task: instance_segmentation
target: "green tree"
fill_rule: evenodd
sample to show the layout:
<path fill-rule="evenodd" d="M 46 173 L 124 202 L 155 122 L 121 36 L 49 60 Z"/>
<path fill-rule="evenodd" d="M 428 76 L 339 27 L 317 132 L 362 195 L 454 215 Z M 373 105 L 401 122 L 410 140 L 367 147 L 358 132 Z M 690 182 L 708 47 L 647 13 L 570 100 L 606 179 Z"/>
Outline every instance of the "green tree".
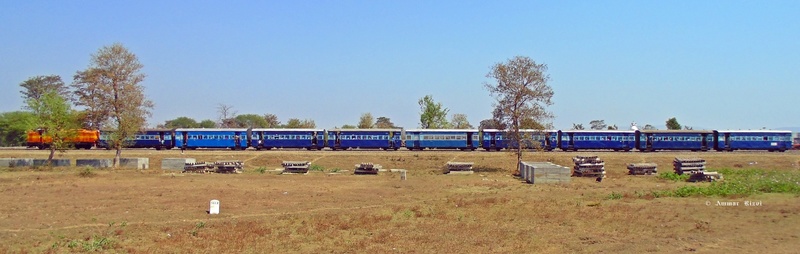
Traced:
<path fill-rule="evenodd" d="M 199 123 L 195 120 L 191 118 L 183 116 L 172 120 L 167 120 L 164 125 L 165 128 L 173 129 L 176 128 L 196 128 L 200 127 Z"/>
<path fill-rule="evenodd" d="M 101 123 L 108 122 L 110 131 L 109 143 L 116 151 L 114 159 L 114 167 L 118 167 L 122 149 L 125 145 L 125 140 L 131 140 L 137 132 L 146 126 L 146 118 L 150 116 L 154 104 L 144 96 L 144 88 L 141 84 L 145 78 L 145 74 L 141 72 L 143 66 L 135 55 L 121 44 L 117 43 L 110 46 L 105 46 L 92 55 L 90 66 L 86 70 L 77 72 L 73 86 L 75 90 L 79 105 L 87 107 L 87 111 L 92 115 L 92 119 Z"/>
<path fill-rule="evenodd" d="M 378 128 L 384 129 L 397 128 L 393 122 L 387 117 L 378 117 L 375 124 L 375 127 Z"/>
<path fill-rule="evenodd" d="M 655 126 L 648 124 L 646 124 L 643 129 L 644 130 L 657 130 L 657 128 L 655 128 Z"/>
<path fill-rule="evenodd" d="M 316 128 L 315 122 L 311 119 L 307 119 L 301 120 L 297 118 L 290 118 L 287 122 L 287 124 L 283 127 L 286 128 L 295 128 L 293 129 L 302 128 Z"/>
<path fill-rule="evenodd" d="M 216 126 L 216 122 L 212 120 L 209 119 L 205 119 L 207 120 L 204 120 L 199 123 L 199 127 L 202 128 L 215 128 Z"/>
<path fill-rule="evenodd" d="M 64 152 L 73 145 L 68 141 L 76 136 L 76 131 L 79 125 L 75 120 L 75 114 L 66 98 L 61 95 L 54 89 L 49 91 L 45 91 L 38 99 L 30 98 L 26 101 L 28 107 L 33 113 L 35 126 L 44 130 L 44 135 L 49 136 L 52 140 L 49 147 L 50 151 L 47 162 L 49 166 L 56 151 Z"/>
<path fill-rule="evenodd" d="M 68 87 L 65 85 L 60 76 L 56 75 L 50 75 L 46 76 L 38 76 L 32 77 L 21 83 L 20 85 L 23 89 L 21 91 L 23 100 L 34 99 L 41 99 L 44 94 L 49 91 L 54 91 L 61 96 L 65 98 L 69 98 L 69 94 Z"/>
<path fill-rule="evenodd" d="M 346 124 L 342 126 L 341 129 L 356 129 L 357 127 L 353 125 Z"/>
<path fill-rule="evenodd" d="M 361 115 L 358 125 L 358 128 L 363 129 L 369 129 L 374 128 L 374 118 L 371 113 L 365 113 Z"/>
<path fill-rule="evenodd" d="M 539 131 L 543 132 L 545 124 L 540 124 L 554 117 L 552 113 L 548 112 L 546 107 L 552 104 L 551 99 L 554 93 L 552 89 L 547 83 L 549 76 L 545 73 L 548 67 L 544 64 L 539 64 L 527 57 L 517 56 L 502 63 L 496 63 L 486 76 L 495 80 L 494 84 L 484 84 L 487 89 L 496 99 L 494 106 L 494 115 L 499 117 L 498 122 L 502 123 L 508 127 L 506 136 L 510 139 L 510 147 L 514 148 L 518 163 L 516 169 L 518 169 L 522 159 L 522 154 L 525 148 L 539 146 L 538 142 L 533 142 L 532 138 L 521 132 L 524 122 L 534 122 Z"/>
<path fill-rule="evenodd" d="M 10 112 L 5 112 L 0 114 L 0 146 L 22 146 L 26 144 L 27 133 L 33 126 L 35 116 L 30 111 L 14 111 Z"/>
<path fill-rule="evenodd" d="M 452 118 L 451 119 L 451 124 L 453 128 L 460 129 L 472 129 L 474 128 L 469 122 L 466 114 L 453 114 Z"/>
<path fill-rule="evenodd" d="M 481 121 L 480 120 L 479 129 L 483 130 L 486 129 L 505 129 L 501 126 L 503 125 L 494 119 L 485 119 Z"/>
<path fill-rule="evenodd" d="M 244 114 L 235 116 L 236 127 L 245 128 L 268 128 L 269 125 L 265 118 L 262 116 L 254 114 Z"/>
<path fill-rule="evenodd" d="M 666 126 L 668 130 L 681 130 L 682 127 L 678 122 L 674 116 L 666 121 Z"/>
<path fill-rule="evenodd" d="M 433 99 L 431 95 L 427 95 L 417 101 L 421 108 L 420 117 L 420 127 L 423 129 L 440 129 L 447 128 L 449 124 L 446 118 L 449 111 L 449 109 L 443 107 L 441 103 L 436 103 Z"/>
<path fill-rule="evenodd" d="M 604 122 L 604 120 L 592 120 L 591 122 L 590 120 L 591 129 L 594 130 L 602 130 L 606 129 L 607 125 Z"/>
<path fill-rule="evenodd" d="M 279 128 L 281 124 L 281 123 L 276 115 L 267 113 L 269 114 L 264 114 L 264 118 L 267 123 L 267 128 Z"/>
<path fill-rule="evenodd" d="M 611 125 L 606 129 L 611 130 L 618 130 L 618 126 L 616 125 Z"/>

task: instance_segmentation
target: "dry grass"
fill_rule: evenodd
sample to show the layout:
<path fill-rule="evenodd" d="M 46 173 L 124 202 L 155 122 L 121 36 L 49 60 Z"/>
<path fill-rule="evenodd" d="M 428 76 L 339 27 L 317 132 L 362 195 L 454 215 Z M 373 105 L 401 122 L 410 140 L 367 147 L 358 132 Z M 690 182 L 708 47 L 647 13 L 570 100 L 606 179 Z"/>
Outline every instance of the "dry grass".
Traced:
<path fill-rule="evenodd" d="M 0 252 L 56 252 L 102 251 L 140 253 L 211 252 L 282 253 L 332 252 L 337 253 L 370 252 L 432 253 L 545 252 L 553 253 L 576 252 L 725 252 L 745 250 L 767 250 L 771 253 L 793 253 L 800 247 L 800 197 L 788 194 L 764 194 L 755 196 L 726 198 L 655 198 L 650 192 L 700 184 L 668 181 L 651 176 L 627 176 L 626 163 L 643 162 L 657 163 L 661 172 L 670 171 L 673 157 L 703 157 L 711 168 L 758 168 L 795 172 L 800 171 L 800 153 L 781 153 L 535 153 L 526 155 L 526 161 L 548 161 L 569 166 L 574 155 L 596 154 L 606 161 L 607 179 L 598 184 L 592 179 L 576 178 L 566 185 L 527 185 L 510 176 L 515 158 L 505 153 L 471 152 L 410 152 L 356 151 L 337 152 L 273 151 L 188 151 L 183 156 L 177 151 L 132 150 L 122 153 L 126 157 L 150 157 L 151 170 L 93 170 L 94 177 L 80 177 L 82 168 L 6 170 L 0 173 L 0 186 L 4 205 L 0 207 Z M 246 161 L 245 173 L 233 175 L 205 174 L 183 174 L 157 169 L 162 158 L 187 157 L 210 161 L 235 159 Z M 305 175 L 256 174 L 258 167 L 279 168 L 282 160 L 309 160 L 327 171 Z M 377 163 L 387 168 L 409 169 L 409 179 L 401 182 L 398 175 L 382 171 L 378 176 L 352 176 L 352 165 L 363 162 Z M 446 161 L 472 161 L 480 171 L 473 175 L 453 176 L 439 174 Z M 763 207 L 730 207 L 706 206 L 706 201 L 745 201 L 763 201 Z M 63 156 L 70 158 L 112 158 L 113 151 L 71 151 Z M 46 157 L 43 151 L 0 151 L 0 157 Z M 221 200 L 221 215 L 207 215 L 208 203 L 212 198 Z M 331 175 L 333 169 L 350 170 Z"/>

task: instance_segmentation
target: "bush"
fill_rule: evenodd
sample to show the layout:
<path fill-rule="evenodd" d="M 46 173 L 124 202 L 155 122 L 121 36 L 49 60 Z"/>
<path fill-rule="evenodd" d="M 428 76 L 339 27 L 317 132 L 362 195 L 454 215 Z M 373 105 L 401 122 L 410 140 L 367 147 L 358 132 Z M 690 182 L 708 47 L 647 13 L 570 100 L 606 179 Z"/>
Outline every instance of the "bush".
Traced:
<path fill-rule="evenodd" d="M 309 171 L 324 171 L 325 169 L 324 167 L 316 164 L 313 164 L 309 166 Z"/>
<path fill-rule="evenodd" d="M 757 169 L 741 169 L 737 170 L 723 169 L 718 171 L 725 177 L 725 181 L 713 182 L 705 186 L 692 185 L 680 187 L 673 191 L 664 191 L 665 196 L 683 197 L 698 196 L 719 196 L 723 197 L 734 196 L 746 196 L 765 193 L 779 193 L 800 194 L 800 173 L 791 172 L 768 171 Z"/>
<path fill-rule="evenodd" d="M 94 169 L 90 167 L 86 167 L 84 168 L 77 174 L 81 177 L 93 177 L 97 174 L 94 171 Z"/>
<path fill-rule="evenodd" d="M 255 170 L 255 171 L 262 174 L 266 173 L 267 169 L 266 167 L 260 167 Z"/>
<path fill-rule="evenodd" d="M 663 172 L 658 175 L 658 177 L 665 180 L 678 181 L 686 181 L 688 180 L 690 176 L 689 174 L 685 174 L 679 175 L 673 172 Z"/>

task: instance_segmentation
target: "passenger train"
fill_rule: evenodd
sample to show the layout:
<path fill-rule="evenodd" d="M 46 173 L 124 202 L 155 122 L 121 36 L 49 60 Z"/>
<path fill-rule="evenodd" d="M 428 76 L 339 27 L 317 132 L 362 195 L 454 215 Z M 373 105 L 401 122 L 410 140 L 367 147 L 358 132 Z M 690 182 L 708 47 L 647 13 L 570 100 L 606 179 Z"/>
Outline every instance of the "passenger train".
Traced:
<path fill-rule="evenodd" d="M 472 151 L 478 149 L 493 151 L 517 147 L 506 136 L 506 131 L 494 129 L 334 129 L 273 129 L 251 128 L 206 129 L 202 128 L 180 128 L 176 129 L 158 129 L 146 130 L 136 135 L 126 146 L 134 148 L 178 149 L 221 149 L 244 150 L 250 148 L 257 150 L 296 149 L 321 150 L 325 148 L 332 150 L 365 149 L 397 150 L 401 148 L 416 150 L 446 149 Z M 745 150 L 784 151 L 792 149 L 792 135 L 791 131 L 767 130 L 564 130 L 522 130 L 530 140 L 544 150 L 551 151 L 555 150 L 570 151 L 590 150 L 637 151 L 647 152 L 656 151 L 722 151 Z M 107 133 L 101 132 L 97 144 L 99 148 L 110 148 L 107 141 Z"/>

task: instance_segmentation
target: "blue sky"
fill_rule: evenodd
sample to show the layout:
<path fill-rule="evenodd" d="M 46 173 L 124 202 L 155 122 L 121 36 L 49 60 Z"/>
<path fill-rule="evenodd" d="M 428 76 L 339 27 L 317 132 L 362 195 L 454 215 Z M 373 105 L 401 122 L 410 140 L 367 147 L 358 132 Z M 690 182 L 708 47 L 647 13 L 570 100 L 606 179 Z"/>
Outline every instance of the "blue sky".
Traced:
<path fill-rule="evenodd" d="M 70 84 L 74 73 L 89 66 L 90 55 L 102 47 L 120 42 L 137 55 L 144 66 L 146 94 L 155 104 L 151 126 L 180 116 L 216 120 L 218 104 L 232 105 L 239 114 L 275 114 L 284 122 L 289 118 L 313 119 L 321 129 L 356 123 L 363 112 L 389 117 L 397 124 L 409 128 L 418 128 L 419 112 L 418 99 L 429 93 L 453 113 L 465 113 L 473 124 L 490 117 L 493 99 L 483 87 L 490 66 L 521 54 L 548 65 L 554 105 L 548 108 L 557 116 L 552 123 L 560 130 L 597 119 L 626 128 L 632 122 L 662 126 L 669 117 L 676 117 L 681 124 L 716 129 L 745 129 L 799 126 L 798 79 L 800 69 L 800 1 L 373 1 L 9 1 L 0 10 L 0 113 L 21 109 L 20 83 L 31 76 L 57 74 Z"/>

